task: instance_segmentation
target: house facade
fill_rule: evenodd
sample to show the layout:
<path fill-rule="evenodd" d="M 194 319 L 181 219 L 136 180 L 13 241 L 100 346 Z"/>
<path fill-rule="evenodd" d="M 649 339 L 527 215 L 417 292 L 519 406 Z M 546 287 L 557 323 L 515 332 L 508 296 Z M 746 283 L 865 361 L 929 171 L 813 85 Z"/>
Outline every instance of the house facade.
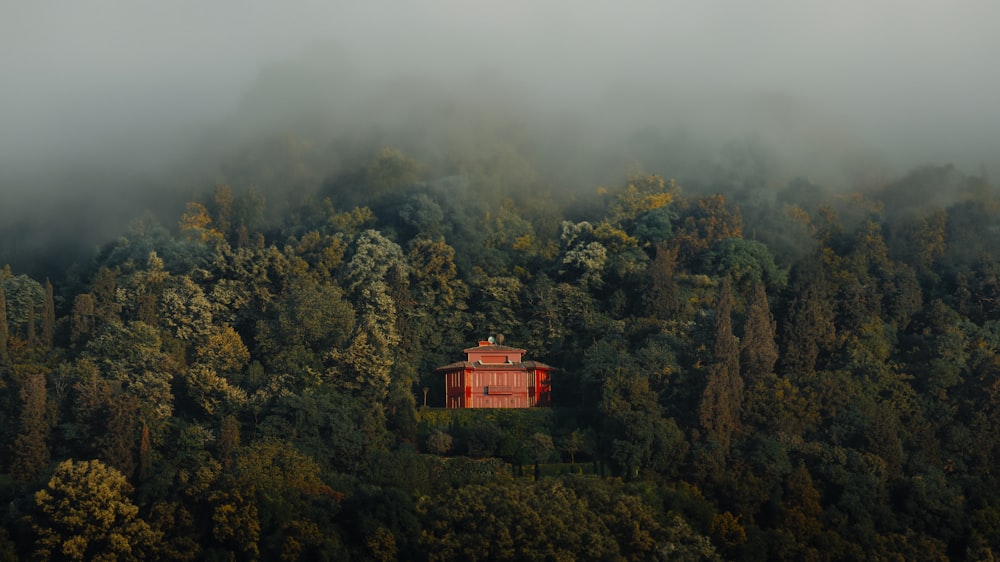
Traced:
<path fill-rule="evenodd" d="M 434 371 L 445 375 L 446 397 L 446 408 L 524 408 L 549 406 L 551 402 L 550 377 L 555 368 L 540 362 L 522 360 L 526 350 L 487 341 L 480 341 L 477 347 L 465 349 L 466 360 L 440 367 Z"/>

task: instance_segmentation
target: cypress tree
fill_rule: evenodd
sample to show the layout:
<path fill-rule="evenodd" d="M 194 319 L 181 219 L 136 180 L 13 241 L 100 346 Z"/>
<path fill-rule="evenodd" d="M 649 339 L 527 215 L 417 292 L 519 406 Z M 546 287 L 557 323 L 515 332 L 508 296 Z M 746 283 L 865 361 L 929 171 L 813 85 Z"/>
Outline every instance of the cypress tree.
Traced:
<path fill-rule="evenodd" d="M 779 353 L 776 343 L 776 326 L 774 318 L 770 310 L 766 293 L 763 283 L 759 282 L 754 285 L 747 306 L 747 316 L 744 328 L 744 335 L 740 347 L 740 364 L 742 372 L 747 381 L 756 381 L 773 372 L 774 366 L 777 361 Z"/>
<path fill-rule="evenodd" d="M 54 296 L 53 286 L 50 281 L 46 279 L 44 308 L 41 332 L 42 344 L 45 350 L 51 350 L 53 346 L 55 321 Z"/>
<path fill-rule="evenodd" d="M 217 452 L 220 460 L 224 468 L 229 469 L 233 462 L 236 451 L 239 447 L 241 442 L 240 427 L 238 419 L 234 415 L 229 415 L 222 419 L 217 442 Z"/>
<path fill-rule="evenodd" d="M 135 437 L 141 437 L 139 422 L 139 401 L 132 395 L 120 395 L 111 400 L 105 432 L 100 439 L 100 452 L 102 459 L 127 477 L 132 477 L 136 470 L 137 445 L 141 444 Z"/>
<path fill-rule="evenodd" d="M 0 369 L 10 367 L 10 361 L 8 347 L 8 329 L 5 291 L 0 286 Z"/>
<path fill-rule="evenodd" d="M 814 256 L 806 260 L 797 271 L 790 289 L 797 296 L 790 305 L 787 319 L 784 324 L 784 347 L 781 356 L 781 368 L 783 372 L 807 374 L 815 370 L 822 352 L 832 350 L 836 340 L 835 307 L 833 300 L 834 288 L 828 280 L 823 267 L 821 251 Z"/>
<path fill-rule="evenodd" d="M 48 428 L 45 416 L 47 401 L 45 375 L 37 372 L 26 378 L 20 392 L 22 407 L 19 432 L 14 444 L 14 450 L 11 473 L 14 478 L 21 482 L 32 481 L 46 466 L 51 458 L 47 442 Z"/>
<path fill-rule="evenodd" d="M 74 300 L 73 309 L 71 316 L 71 334 L 70 338 L 72 343 L 76 344 L 91 334 L 94 330 L 95 308 L 93 296 L 87 293 L 76 296 Z"/>
<path fill-rule="evenodd" d="M 35 306 L 32 302 L 28 309 L 27 328 L 27 335 L 26 340 L 28 349 L 33 350 L 37 348 L 38 343 L 36 330 L 35 311 Z"/>
<path fill-rule="evenodd" d="M 147 480 L 152 474 L 152 455 L 149 430 L 147 425 L 143 424 L 140 435 L 139 458 L 139 472 L 138 476 L 141 481 Z"/>
<path fill-rule="evenodd" d="M 677 265 L 679 247 L 675 246 L 671 247 L 664 243 L 657 243 L 655 256 L 646 269 L 647 285 L 647 291 L 645 298 L 647 309 L 656 319 L 665 320 L 670 318 L 680 310 L 680 289 L 674 278 Z"/>
<path fill-rule="evenodd" d="M 101 267 L 95 276 L 91 292 L 93 298 L 94 314 L 102 326 L 121 320 L 120 316 L 121 308 L 117 301 L 117 270 L 113 270 L 106 267 Z"/>
<path fill-rule="evenodd" d="M 732 331 L 731 309 L 732 305 L 730 283 L 727 277 L 723 282 L 720 292 L 715 321 L 714 362 L 709 366 L 706 386 L 699 409 L 699 419 L 707 440 L 716 442 L 724 451 L 728 451 L 731 443 L 732 435 L 739 429 L 740 415 L 744 385 L 740 373 L 738 343 Z"/>

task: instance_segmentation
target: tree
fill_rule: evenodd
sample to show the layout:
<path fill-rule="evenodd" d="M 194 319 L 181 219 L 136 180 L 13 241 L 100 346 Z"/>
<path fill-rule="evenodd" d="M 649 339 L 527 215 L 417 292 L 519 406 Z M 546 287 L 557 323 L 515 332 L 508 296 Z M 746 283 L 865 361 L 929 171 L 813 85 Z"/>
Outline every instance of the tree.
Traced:
<path fill-rule="evenodd" d="M 678 210 L 679 220 L 675 225 L 675 243 L 680 247 L 679 258 L 684 263 L 690 263 L 693 257 L 710 247 L 714 243 L 725 239 L 742 237 L 742 218 L 737 210 L 730 210 L 723 195 L 717 195 L 691 200 L 682 200 Z"/>
<path fill-rule="evenodd" d="M 379 337 L 379 333 L 371 333 L 370 328 L 377 328 L 377 316 L 369 312 L 367 325 L 359 327 L 349 347 L 345 351 L 332 350 L 329 355 L 334 365 L 333 378 L 344 387 L 358 392 L 363 396 L 379 401 L 384 400 L 388 395 L 392 380 L 391 376 L 393 363 L 392 346 L 398 343 L 398 339 L 388 341 Z M 386 311 L 391 304 L 390 298 L 382 294 L 375 302 L 382 305 L 382 311 Z"/>
<path fill-rule="evenodd" d="M 707 538 L 697 535 L 678 515 L 663 516 L 637 496 L 627 492 L 619 481 L 583 478 L 542 479 L 536 482 L 504 481 L 463 486 L 440 494 L 422 497 L 418 508 L 426 521 L 419 541 L 428 560 L 618 560 L 633 561 L 656 560 L 714 561 L 719 559 Z"/>
<path fill-rule="evenodd" d="M 352 393 L 346 393 L 330 384 L 321 384 L 314 388 L 308 388 L 297 394 L 285 391 L 275 402 L 272 415 L 264 419 L 259 428 L 261 434 L 293 443 L 297 448 L 317 461 L 326 469 L 349 473 L 362 473 L 373 452 L 387 449 L 391 438 L 385 427 L 384 408 Z"/>
<path fill-rule="evenodd" d="M 402 341 L 397 326 L 397 302 L 392 296 L 392 279 L 404 278 L 408 269 L 401 248 L 375 230 L 367 230 L 360 235 L 357 242 L 355 254 L 347 265 L 347 278 L 350 293 L 358 318 L 350 345 L 346 351 L 334 350 L 328 356 L 333 360 L 335 376 L 351 387 L 378 401 L 384 400 L 389 392 L 392 370 L 396 357 L 396 346 Z"/>
<path fill-rule="evenodd" d="M 776 342 L 776 324 L 768 303 L 767 295 L 763 283 L 759 282 L 754 284 L 747 307 L 746 320 L 744 326 L 744 335 L 740 343 L 740 364 L 743 375 L 749 383 L 753 384 L 772 372 L 777 361 L 779 353 Z"/>
<path fill-rule="evenodd" d="M 619 369 L 603 382 L 600 410 L 604 416 L 603 423 L 604 454 L 614 468 L 629 480 L 637 479 L 641 470 L 649 469 L 661 474 L 669 474 L 679 465 L 687 451 L 687 444 L 682 433 L 673 419 L 663 417 L 656 393 L 651 390 L 647 377 Z"/>
<path fill-rule="evenodd" d="M 143 425 L 140 433 L 138 477 L 139 481 L 145 481 L 151 476 L 152 466 L 152 451 L 148 426 Z"/>
<path fill-rule="evenodd" d="M 512 276 L 493 276 L 487 275 L 481 270 L 476 270 L 477 275 L 472 283 L 475 289 L 472 301 L 478 303 L 473 316 L 473 326 L 479 332 L 514 334 L 519 333 L 522 326 L 522 321 L 519 316 L 523 284 L 519 278 Z"/>
<path fill-rule="evenodd" d="M 663 320 L 669 320 L 681 309 L 680 290 L 675 278 L 679 247 L 657 242 L 655 246 L 655 255 L 649 264 L 646 271 L 646 279 L 647 289 L 644 296 L 646 307 L 656 319 Z"/>
<path fill-rule="evenodd" d="M 727 277 L 723 281 L 716 310 L 715 327 L 714 361 L 709 367 L 706 385 L 699 409 L 699 420 L 708 440 L 717 442 L 724 451 L 728 451 L 733 434 L 739 429 L 744 384 L 740 374 L 738 343 L 732 332 L 730 284 Z"/>
<path fill-rule="evenodd" d="M 258 341 L 262 349 L 273 352 L 294 346 L 303 346 L 318 353 L 341 346 L 355 326 L 355 311 L 345 299 L 343 290 L 333 282 L 317 279 L 315 275 L 295 273 L 285 279 L 283 288 L 273 304 L 273 320 L 259 327 Z"/>
<path fill-rule="evenodd" d="M 585 287 L 595 289 L 603 286 L 605 268 L 609 260 L 609 253 L 605 245 L 596 239 L 594 227 L 588 222 L 573 223 L 565 220 L 562 225 L 562 232 L 560 237 L 563 249 L 563 256 L 561 261 L 563 275 L 576 280 Z"/>
<path fill-rule="evenodd" d="M 808 258 L 796 268 L 795 275 L 790 287 L 790 293 L 794 296 L 789 306 L 788 316 L 784 323 L 784 348 L 780 358 L 783 371 L 799 374 L 807 374 L 813 371 L 822 352 L 832 350 L 836 343 L 837 335 L 833 297 L 834 288 L 825 270 L 824 259 L 829 257 L 829 249 L 820 249 L 819 253 Z"/>
<path fill-rule="evenodd" d="M 421 167 L 419 163 L 396 149 L 385 147 L 366 167 L 364 173 L 364 181 L 371 195 L 378 195 L 395 189 L 413 184 L 419 180 Z"/>
<path fill-rule="evenodd" d="M 196 350 L 198 361 L 204 363 L 226 376 L 234 377 L 240 375 L 250 361 L 250 353 L 237 332 L 227 324 L 220 327 L 214 327 L 204 343 L 198 346 Z"/>
<path fill-rule="evenodd" d="M 379 281 L 386 282 L 391 269 L 395 267 L 402 267 L 407 270 L 403 252 L 400 246 L 387 238 L 377 230 L 370 229 L 361 233 L 356 242 L 354 255 L 347 265 L 346 278 L 348 291 L 352 296 L 356 296 L 360 290 L 374 282 Z"/>
<path fill-rule="evenodd" d="M 83 456 L 93 456 L 97 454 L 99 437 L 105 434 L 108 417 L 108 411 L 113 395 L 112 385 L 100 376 L 98 368 L 91 360 L 79 359 L 73 366 L 76 381 L 73 385 L 74 397 L 72 403 L 72 411 L 74 422 L 74 449 Z"/>
<path fill-rule="evenodd" d="M 229 415 L 222 419 L 219 430 L 219 436 L 216 444 L 216 448 L 219 459 L 224 469 L 229 469 L 233 463 L 234 456 L 240 445 L 241 441 L 241 430 L 239 421 L 234 415 Z"/>
<path fill-rule="evenodd" d="M 93 298 L 93 314 L 101 327 L 109 323 L 121 321 L 121 307 L 118 301 L 118 270 L 101 267 L 98 271 L 93 280 L 90 293 Z"/>
<path fill-rule="evenodd" d="M 232 188 L 228 185 L 224 184 L 218 184 L 214 190 L 212 200 L 212 209 L 217 228 L 225 238 L 230 236 L 233 230 L 234 207 L 234 196 Z"/>
<path fill-rule="evenodd" d="M 5 291 L 0 284 L 0 370 L 9 368 L 11 363 L 8 346 L 8 324 Z"/>
<path fill-rule="evenodd" d="M 20 394 L 22 405 L 19 433 L 14 444 L 14 455 L 10 473 L 19 481 L 26 482 L 35 479 L 48 464 L 50 456 L 47 440 L 49 431 L 48 424 L 45 418 L 47 401 L 45 375 L 41 373 L 33 373 L 24 381 Z"/>
<path fill-rule="evenodd" d="M 221 375 L 213 368 L 202 363 L 195 363 L 183 373 L 188 395 L 207 414 L 211 416 L 220 416 L 233 411 L 246 404 L 248 397 L 246 392 L 241 388 L 231 383 L 229 379 Z"/>
<path fill-rule="evenodd" d="M 73 309 L 71 315 L 71 333 L 70 338 L 71 342 L 75 344 L 80 342 L 93 333 L 95 321 L 95 305 L 93 296 L 89 292 L 75 296 L 73 303 Z"/>
<path fill-rule="evenodd" d="M 416 238 L 409 243 L 407 257 L 411 279 L 410 287 L 411 301 L 399 310 L 408 321 L 408 330 L 402 344 L 410 361 L 416 362 L 421 372 L 429 372 L 435 367 L 443 364 L 454 350 L 461 348 L 468 319 L 468 306 L 469 288 L 459 277 L 455 260 L 455 249 L 442 239 Z"/>
<path fill-rule="evenodd" d="M 199 340 L 208 335 L 212 324 L 212 306 L 200 286 L 186 276 L 171 277 L 170 282 L 163 292 L 160 305 L 160 317 L 164 326 L 170 329 L 172 335 L 183 341 Z"/>
<path fill-rule="evenodd" d="M 610 210 L 612 218 L 618 223 L 629 229 L 634 223 L 636 231 L 654 242 L 662 241 L 670 236 L 672 213 L 670 206 L 681 190 L 674 179 L 667 180 L 657 175 L 631 175 L 628 179 L 626 186 L 617 193 Z"/>
<path fill-rule="evenodd" d="M 156 443 L 160 431 L 173 412 L 173 394 L 171 386 L 176 366 L 162 348 L 162 343 L 158 330 L 140 322 L 132 322 L 124 326 L 118 323 L 108 325 L 99 336 L 95 337 L 87 344 L 83 357 L 96 365 L 102 377 L 120 388 L 122 393 L 133 396 L 138 404 L 139 422 L 148 426 Z"/>
<path fill-rule="evenodd" d="M 27 346 L 29 350 L 36 350 L 38 343 L 35 319 L 36 315 L 35 309 L 33 306 L 28 309 L 27 331 Z"/>
<path fill-rule="evenodd" d="M 126 394 L 117 397 L 109 403 L 105 430 L 98 439 L 101 457 L 112 467 L 129 479 L 135 474 L 138 449 L 141 437 L 140 427 L 147 428 L 140 421 L 138 412 L 140 407 L 138 400 L 134 395 Z"/>
<path fill-rule="evenodd" d="M 560 449 L 570 454 L 571 464 L 575 464 L 575 454 L 582 451 L 586 445 L 586 435 L 579 429 L 575 429 L 564 437 L 560 443 Z"/>
<path fill-rule="evenodd" d="M 25 275 L 19 275 L 6 278 L 0 277 L 0 287 L 5 293 L 6 316 L 10 326 L 14 328 L 14 336 L 18 334 L 25 326 L 31 322 L 33 315 L 37 314 L 39 306 L 44 302 L 45 291 L 42 285 Z M 32 338 L 29 328 L 22 341 L 28 341 Z"/>
<path fill-rule="evenodd" d="M 434 561 L 459 559 L 474 560 L 570 560 L 585 556 L 594 559 L 612 559 L 618 552 L 617 544 L 607 535 L 595 513 L 575 494 L 557 481 L 540 481 L 535 484 L 509 483 L 486 485 L 468 485 L 435 497 L 424 498 L 421 509 L 426 512 L 425 529 L 421 536 L 421 544 L 427 551 L 428 559 Z"/>
<path fill-rule="evenodd" d="M 164 262 L 154 250 L 147 257 L 145 270 L 137 271 L 130 280 L 133 294 L 129 295 L 130 305 L 135 308 L 135 319 L 152 326 L 160 326 L 160 302 L 165 287 L 170 275 L 164 268 Z"/>
<path fill-rule="evenodd" d="M 180 231 L 190 240 L 206 244 L 217 243 L 224 240 L 224 234 L 212 226 L 212 218 L 203 204 L 192 202 L 188 202 L 186 208 L 186 210 L 179 223 Z"/>
<path fill-rule="evenodd" d="M 821 524 L 818 518 L 822 512 L 819 491 L 815 488 L 813 480 L 806 466 L 800 463 L 798 467 L 788 476 L 785 486 L 785 498 L 783 503 L 782 528 L 793 535 L 796 543 L 795 548 L 792 552 L 802 559 L 809 557 L 816 558 L 817 554 L 816 549 L 809 543 L 821 533 Z"/>
<path fill-rule="evenodd" d="M 325 538 L 310 518 L 309 505 L 318 503 L 316 513 L 331 509 L 330 501 L 337 502 L 343 497 L 322 481 L 320 468 L 314 460 L 286 442 L 273 439 L 262 439 L 240 449 L 235 456 L 231 479 L 225 483 L 230 496 L 234 498 L 242 497 L 242 501 L 219 503 L 213 518 L 216 524 L 215 534 L 242 534 L 240 518 L 252 517 L 252 510 L 260 516 L 255 518 L 261 535 L 272 545 L 272 552 L 263 554 L 273 558 L 322 543 Z M 303 527 L 315 530 L 303 536 L 301 532 Z M 241 513 L 249 505 L 253 505 L 251 513 Z M 300 558 L 304 553 L 299 552 L 293 558 Z M 250 520 L 249 525 L 250 530 L 256 522 Z M 252 534 L 247 539 L 252 540 Z"/>
<path fill-rule="evenodd" d="M 526 454 L 529 460 L 534 463 L 535 471 L 535 477 L 538 478 L 538 464 L 548 460 L 554 450 L 554 444 L 551 436 L 540 432 L 536 432 L 527 438 L 523 445 Z"/>
<path fill-rule="evenodd" d="M 46 278 L 45 291 L 44 310 L 43 314 L 41 332 L 41 344 L 45 350 L 51 350 L 53 346 L 55 323 L 55 311 L 53 291 L 53 287 L 50 281 Z"/>
<path fill-rule="evenodd" d="M 131 487 L 121 473 L 97 460 L 83 461 L 66 460 L 59 464 L 45 488 L 35 494 L 36 512 L 31 516 L 32 528 L 37 536 L 34 555 L 39 560 L 85 560 L 89 561 L 140 560 L 155 556 L 162 533 L 154 530 L 139 515 L 139 510 L 130 499 Z"/>
<path fill-rule="evenodd" d="M 430 452 L 440 455 L 444 455 L 451 450 L 453 441 L 452 436 L 439 430 L 431 434 L 427 439 L 427 447 Z"/>
<path fill-rule="evenodd" d="M 783 287 L 786 283 L 786 272 L 777 266 L 769 248 L 759 241 L 740 238 L 726 238 L 715 243 L 706 251 L 702 259 L 704 273 L 713 276 L 729 276 L 737 290 L 744 293 L 755 284 L 761 282 L 772 287 Z"/>

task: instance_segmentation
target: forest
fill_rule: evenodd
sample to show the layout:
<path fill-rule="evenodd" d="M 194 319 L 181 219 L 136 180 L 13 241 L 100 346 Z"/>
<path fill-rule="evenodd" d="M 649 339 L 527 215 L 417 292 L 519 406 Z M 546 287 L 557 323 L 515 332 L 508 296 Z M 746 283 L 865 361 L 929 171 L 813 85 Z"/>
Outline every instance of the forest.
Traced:
<path fill-rule="evenodd" d="M 194 192 L 171 218 L 142 213 L 93 255 L 43 274 L 0 268 L 0 560 L 993 560 L 1000 546 L 1000 350 L 1000 195 L 985 173 L 973 177 L 951 166 L 927 166 L 837 190 L 797 177 L 781 182 L 749 165 L 688 186 L 666 174 L 632 171 L 602 185 L 568 190 L 538 170 L 522 145 L 500 143 L 487 159 L 454 153 L 435 159 L 385 145 L 340 158 L 334 172 L 324 171 L 317 147 L 286 136 L 233 155 L 228 179 Z M 495 333 L 558 370 L 551 379 L 553 407 L 512 410 L 444 409 L 444 382 L 435 368 L 461 359 L 462 350 Z M 732 147 L 752 163 L 759 154 L 751 143 Z"/>

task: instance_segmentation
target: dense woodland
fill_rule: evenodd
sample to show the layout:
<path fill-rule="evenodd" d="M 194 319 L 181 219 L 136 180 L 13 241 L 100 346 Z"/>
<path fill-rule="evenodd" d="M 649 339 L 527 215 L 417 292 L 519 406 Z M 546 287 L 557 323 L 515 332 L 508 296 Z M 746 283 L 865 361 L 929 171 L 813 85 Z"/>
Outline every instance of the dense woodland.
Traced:
<path fill-rule="evenodd" d="M 1000 264 L 1000 195 L 985 176 L 968 176 L 951 167 L 929 167 L 836 190 L 801 179 L 786 181 L 737 171 L 692 185 L 643 171 L 572 191 L 546 179 L 515 152 L 498 150 L 488 159 L 427 159 L 390 147 L 353 156 L 331 173 L 312 165 L 314 153 L 285 139 L 233 158 L 227 181 L 194 194 L 170 221 L 146 214 L 91 258 L 45 277 L 0 268 L 0 560 L 347 560 L 948 560 L 993 560 L 1000 550 Z M 556 366 L 552 409 L 452 411 L 444 409 L 444 384 L 433 368 L 461 359 L 462 348 L 499 333 L 533 359 Z M 276 153 L 297 154 L 274 165 Z"/>

